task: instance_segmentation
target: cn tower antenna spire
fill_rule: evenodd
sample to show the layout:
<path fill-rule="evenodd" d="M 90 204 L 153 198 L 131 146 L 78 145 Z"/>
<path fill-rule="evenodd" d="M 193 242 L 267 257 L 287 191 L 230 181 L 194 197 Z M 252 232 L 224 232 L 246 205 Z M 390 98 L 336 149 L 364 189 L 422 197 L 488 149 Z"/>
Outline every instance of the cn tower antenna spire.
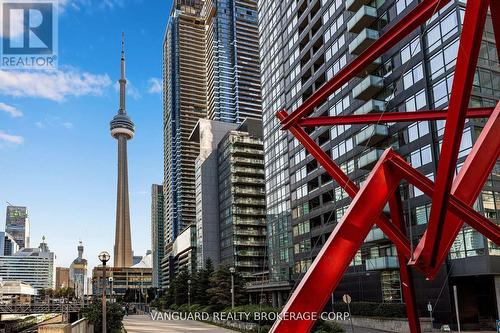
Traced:
<path fill-rule="evenodd" d="M 119 80 L 120 90 L 120 101 L 119 112 L 120 114 L 124 114 L 126 113 L 125 104 L 126 84 L 125 69 L 125 37 L 124 32 L 122 32 L 121 49 L 121 75 Z"/>

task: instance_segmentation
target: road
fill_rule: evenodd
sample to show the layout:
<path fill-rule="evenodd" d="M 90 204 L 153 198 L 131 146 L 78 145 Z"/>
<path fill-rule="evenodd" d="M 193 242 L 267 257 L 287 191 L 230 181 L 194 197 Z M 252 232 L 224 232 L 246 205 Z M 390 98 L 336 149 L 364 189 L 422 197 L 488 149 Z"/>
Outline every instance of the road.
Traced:
<path fill-rule="evenodd" d="M 196 321 L 157 320 L 153 321 L 149 315 L 132 315 L 124 317 L 123 323 L 127 333 L 182 333 L 186 332 L 193 333 L 191 332 L 202 333 L 234 333 L 234 331 Z"/>

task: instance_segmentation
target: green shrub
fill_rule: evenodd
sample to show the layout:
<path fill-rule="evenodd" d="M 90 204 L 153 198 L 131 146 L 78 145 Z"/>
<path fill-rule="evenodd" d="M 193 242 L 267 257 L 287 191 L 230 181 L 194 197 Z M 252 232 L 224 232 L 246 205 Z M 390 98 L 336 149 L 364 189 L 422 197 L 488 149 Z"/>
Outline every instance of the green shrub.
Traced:
<path fill-rule="evenodd" d="M 252 323 L 256 323 L 260 325 L 271 325 L 275 322 L 272 320 L 262 320 L 262 318 L 257 318 L 253 315 L 256 313 L 262 314 L 263 313 L 276 313 L 276 315 L 271 317 L 274 318 L 280 313 L 281 309 L 263 305 L 245 305 L 239 306 L 233 309 L 227 308 L 221 311 L 227 313 L 245 313 L 249 314 L 248 321 Z"/>
<path fill-rule="evenodd" d="M 124 312 L 120 303 L 107 303 L 106 308 L 106 323 L 107 329 L 111 332 L 114 330 L 121 330 L 123 325 L 122 322 L 124 316 Z M 94 332 L 102 332 L 102 302 L 94 302 L 89 307 L 82 309 L 82 315 L 90 321 L 94 326 Z"/>
<path fill-rule="evenodd" d="M 252 328 L 252 332 L 259 333 L 268 333 L 271 329 L 272 325 L 258 325 L 260 326 L 256 326 L 253 330 Z"/>
<path fill-rule="evenodd" d="M 326 322 L 320 319 L 316 323 L 313 328 L 312 332 L 315 333 L 344 333 L 345 331 L 339 324 L 332 322 Z"/>
<path fill-rule="evenodd" d="M 406 318 L 406 309 L 405 304 L 399 303 L 386 303 L 364 302 L 354 302 L 350 304 L 351 314 L 352 316 L 373 317 L 405 318 Z M 334 311 L 339 312 L 347 312 L 348 310 L 347 304 L 343 303 L 334 303 Z"/>
<path fill-rule="evenodd" d="M 205 312 L 211 314 L 220 310 L 219 307 L 220 306 L 212 305 L 206 305 L 208 306 L 201 307 L 200 311 L 203 312 Z"/>

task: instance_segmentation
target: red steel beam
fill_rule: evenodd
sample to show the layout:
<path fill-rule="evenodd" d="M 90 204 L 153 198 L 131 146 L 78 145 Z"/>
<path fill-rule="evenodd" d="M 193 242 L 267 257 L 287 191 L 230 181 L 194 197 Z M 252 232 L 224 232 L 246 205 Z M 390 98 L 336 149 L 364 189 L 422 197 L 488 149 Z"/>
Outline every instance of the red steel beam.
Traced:
<path fill-rule="evenodd" d="M 500 244 L 500 227 L 476 211 L 469 205 L 454 195 L 450 195 L 449 212 L 453 215 L 469 224 L 470 226 L 479 231 L 485 236 L 497 244 Z M 398 174 L 401 179 L 406 179 L 413 185 L 418 188 L 428 196 L 432 196 L 434 192 L 434 183 L 415 169 L 410 166 L 401 156 L 395 156 L 391 161 L 391 166 Z M 481 189 L 484 184 L 485 178 L 483 182 L 475 183 L 470 184 L 470 180 L 462 181 L 465 187 Z M 484 153 L 488 154 L 487 159 L 496 160 L 499 155 L 497 151 L 493 150 Z M 449 224 L 445 222 L 445 227 Z"/>
<path fill-rule="evenodd" d="M 399 271 L 400 275 L 401 287 L 403 296 L 403 300 L 406 305 L 406 309 L 410 331 L 413 332 L 421 332 L 421 327 L 418 314 L 414 285 L 411 270 L 408 266 L 404 256 L 398 254 Z M 406 234 L 406 227 L 403 215 L 403 211 L 401 203 L 401 195 L 397 189 L 393 194 L 389 202 L 391 221 L 398 226 L 402 233 Z"/>
<path fill-rule="evenodd" d="M 299 121 L 300 126 L 305 127 L 332 126 L 337 125 L 386 123 L 393 122 L 411 122 L 420 121 L 441 120 L 446 119 L 447 111 L 445 108 L 445 110 L 406 112 L 376 113 L 361 115 L 329 116 L 305 118 Z M 488 118 L 493 111 L 493 108 L 472 108 L 467 111 L 466 118 Z"/>
<path fill-rule="evenodd" d="M 497 134 L 500 133 L 500 101 L 477 139 L 471 152 L 468 156 L 455 179 L 451 192 L 454 195 L 468 206 L 472 206 L 480 193 L 484 184 L 489 176 L 500 154 L 500 141 Z M 445 220 L 445 231 L 442 236 L 439 244 L 436 266 L 430 269 L 431 278 L 436 274 L 440 266 L 447 257 L 447 254 L 463 225 L 463 222 L 456 215 L 448 213 Z M 427 237 L 427 233 L 424 233 L 421 241 L 415 250 L 414 258 L 419 258 L 423 249 L 423 245 Z M 493 240 L 493 237 L 488 237 Z"/>
<path fill-rule="evenodd" d="M 500 59 L 500 1 L 496 0 L 492 0 L 491 2 L 490 0 L 490 5 L 491 19 L 493 27 L 495 37 L 497 52 L 498 59 Z"/>
<path fill-rule="evenodd" d="M 390 197 L 398 186 L 384 166 L 388 155 L 394 154 L 392 150 L 387 150 L 377 164 L 364 185 L 359 191 L 342 220 L 335 228 L 302 280 L 291 296 L 281 313 L 285 318 L 278 318 L 271 329 L 270 333 L 295 333 L 309 332 L 315 322 L 314 318 L 297 318 L 298 315 L 319 314 L 329 300 L 331 293 L 337 286 L 346 270 L 386 204 Z"/>
<path fill-rule="evenodd" d="M 327 100 L 334 92 L 363 70 L 368 64 L 372 63 L 385 52 L 398 43 L 403 38 L 421 25 L 436 12 L 447 4 L 451 0 L 423 0 L 405 17 L 399 21 L 376 41 L 366 50 L 341 70 L 331 79 L 320 88 L 292 113 L 286 119 L 282 120 L 283 129 L 289 128 L 300 119 L 312 113 L 315 107 Z"/>
<path fill-rule="evenodd" d="M 443 222 L 445 218 L 451 187 L 453 182 L 466 113 L 471 93 L 472 85 L 477 64 L 479 52 L 489 4 L 489 0 L 476 0 L 467 2 L 459 46 L 456 67 L 453 82 L 443 141 L 437 169 L 436 180 L 427 230 L 427 236 L 422 253 L 424 261 L 432 267 L 436 265 L 437 250 L 443 231 Z"/>
<path fill-rule="evenodd" d="M 336 181 L 338 185 L 342 187 L 351 198 L 353 198 L 357 195 L 359 188 L 341 169 L 311 138 L 304 130 L 296 125 L 294 125 L 289 130 L 302 144 L 312 156 L 316 158 L 316 159 L 329 175 Z M 410 243 L 405 234 L 395 225 L 384 215 L 380 213 L 380 217 L 376 223 L 379 227 L 394 243 L 398 250 L 405 258 L 410 259 L 411 253 Z M 287 116 L 286 111 L 278 112 L 278 118 L 283 119 Z"/>

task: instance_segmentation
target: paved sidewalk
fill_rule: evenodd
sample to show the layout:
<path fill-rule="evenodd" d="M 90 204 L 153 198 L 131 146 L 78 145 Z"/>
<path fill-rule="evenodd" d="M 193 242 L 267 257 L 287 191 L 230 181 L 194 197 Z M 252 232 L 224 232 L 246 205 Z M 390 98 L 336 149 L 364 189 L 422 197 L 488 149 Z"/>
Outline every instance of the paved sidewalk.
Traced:
<path fill-rule="evenodd" d="M 196 321 L 189 321 L 159 320 L 153 321 L 149 315 L 130 315 L 125 317 L 124 318 L 123 323 L 127 333 L 182 333 L 186 332 L 207 333 L 234 333 L 235 331 L 219 327 Z"/>

